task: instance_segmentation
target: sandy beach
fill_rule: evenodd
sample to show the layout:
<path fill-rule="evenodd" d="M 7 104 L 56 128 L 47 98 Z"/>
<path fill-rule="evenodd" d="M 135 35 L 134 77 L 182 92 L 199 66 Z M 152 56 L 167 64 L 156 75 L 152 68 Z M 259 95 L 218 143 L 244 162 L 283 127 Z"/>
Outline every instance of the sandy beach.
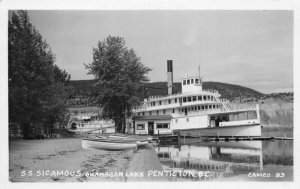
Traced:
<path fill-rule="evenodd" d="M 116 151 L 91 150 L 81 149 L 81 138 L 66 138 L 64 139 L 27 140 L 11 140 L 9 143 L 9 177 L 11 182 L 61 182 L 110 181 L 142 181 L 152 179 L 146 175 L 149 170 L 163 170 L 153 149 L 149 146 L 140 150 Z M 136 175 L 143 173 L 143 176 Z"/>
<path fill-rule="evenodd" d="M 190 179 L 183 177 L 157 176 L 157 172 L 162 172 L 170 167 L 161 163 L 156 153 L 152 144 L 146 146 L 137 150 L 119 151 L 89 150 L 81 148 L 81 138 L 65 138 L 62 139 L 26 140 L 11 140 L 9 143 L 9 180 L 12 182 L 102 182 L 118 182 L 157 181 L 197 181 L 194 179 Z M 293 166 L 281 166 L 270 164 L 264 166 L 264 169 L 260 170 L 250 171 L 247 173 L 232 175 L 229 177 L 216 177 L 212 181 L 243 181 L 266 182 L 266 181 L 275 182 L 293 181 Z M 269 174 L 269 177 L 255 176 L 256 173 Z M 203 179 L 207 181 L 212 179 Z"/>

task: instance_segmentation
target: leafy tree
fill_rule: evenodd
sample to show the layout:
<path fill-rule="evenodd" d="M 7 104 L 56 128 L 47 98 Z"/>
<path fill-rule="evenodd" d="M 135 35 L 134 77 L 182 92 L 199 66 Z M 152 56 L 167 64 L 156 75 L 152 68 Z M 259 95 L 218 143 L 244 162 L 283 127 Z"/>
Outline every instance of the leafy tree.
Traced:
<path fill-rule="evenodd" d="M 103 118 L 114 120 L 117 132 L 125 132 L 126 126 L 126 117 L 131 116 L 133 108 L 138 104 L 140 99 L 137 94 L 142 90 L 143 82 L 149 81 L 146 75 L 151 69 L 143 65 L 135 53 L 133 49 L 128 49 L 125 45 L 125 38 L 108 36 L 104 41 L 99 41 L 97 47 L 93 49 L 93 59 L 92 63 L 85 65 L 89 72 L 87 73 L 94 75 L 95 81 L 93 88 L 94 89 L 92 94 L 97 104 L 102 108 Z"/>
<path fill-rule="evenodd" d="M 19 124 L 22 128 L 24 137 L 26 138 L 33 134 L 36 126 L 40 129 L 42 125 L 55 122 L 66 115 L 66 98 L 62 98 L 66 95 L 68 82 L 71 78 L 66 72 L 61 70 L 54 64 L 55 58 L 48 44 L 43 39 L 41 35 L 30 22 L 28 14 L 26 11 L 13 11 L 9 23 L 8 49 L 9 73 L 9 120 L 10 122 Z M 60 109 L 63 105 L 64 108 Z"/>

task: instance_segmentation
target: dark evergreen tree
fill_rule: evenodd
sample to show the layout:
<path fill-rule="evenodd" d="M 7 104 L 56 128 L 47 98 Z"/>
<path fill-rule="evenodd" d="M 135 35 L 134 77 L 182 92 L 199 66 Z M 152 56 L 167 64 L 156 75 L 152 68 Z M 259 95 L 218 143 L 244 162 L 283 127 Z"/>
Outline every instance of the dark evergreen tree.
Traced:
<path fill-rule="evenodd" d="M 133 49 L 128 49 L 125 45 L 125 40 L 120 37 L 112 37 L 110 36 L 102 41 L 99 41 L 97 47 L 93 49 L 93 62 L 85 66 L 89 70 L 89 74 L 94 75 L 95 79 L 93 94 L 94 100 L 101 109 L 102 107 L 103 118 L 114 120 L 117 132 L 125 132 L 126 127 L 126 118 L 132 115 L 132 108 L 138 105 L 140 99 L 137 95 L 143 87 L 143 82 L 148 81 L 146 75 L 151 69 L 145 66 L 141 63 L 140 59 L 135 53 Z"/>
<path fill-rule="evenodd" d="M 9 21 L 8 36 L 9 90 L 9 119 L 10 123 L 16 123 L 20 125 L 23 131 L 24 139 L 36 133 L 37 130 L 46 129 L 45 125 L 51 125 L 51 127 L 65 116 L 67 112 L 66 106 L 67 98 L 67 85 L 70 77 L 66 72 L 61 70 L 54 64 L 55 58 L 49 46 L 35 27 L 30 22 L 27 11 L 12 11 L 11 17 Z"/>

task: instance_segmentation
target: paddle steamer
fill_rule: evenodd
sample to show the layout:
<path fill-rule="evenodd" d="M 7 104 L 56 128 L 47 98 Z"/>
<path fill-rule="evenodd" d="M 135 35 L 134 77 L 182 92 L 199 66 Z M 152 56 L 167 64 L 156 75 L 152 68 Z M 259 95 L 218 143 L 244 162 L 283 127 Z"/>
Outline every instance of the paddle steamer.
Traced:
<path fill-rule="evenodd" d="M 146 134 L 150 135 L 165 134 L 172 134 L 176 133 L 181 135 L 194 136 L 236 136 L 240 137 L 261 136 L 261 128 L 259 110 L 259 105 L 241 107 L 231 106 L 228 100 L 221 98 L 221 95 L 215 90 L 203 90 L 202 85 L 203 78 L 200 75 L 200 70 L 198 76 L 190 77 L 188 76 L 181 79 L 182 92 L 178 94 L 172 94 L 173 78 L 173 64 L 172 60 L 167 60 L 168 80 L 168 96 L 152 96 L 144 100 L 141 106 L 137 109 L 133 110 L 134 114 L 132 118 L 134 123 L 134 128 L 135 134 Z"/>

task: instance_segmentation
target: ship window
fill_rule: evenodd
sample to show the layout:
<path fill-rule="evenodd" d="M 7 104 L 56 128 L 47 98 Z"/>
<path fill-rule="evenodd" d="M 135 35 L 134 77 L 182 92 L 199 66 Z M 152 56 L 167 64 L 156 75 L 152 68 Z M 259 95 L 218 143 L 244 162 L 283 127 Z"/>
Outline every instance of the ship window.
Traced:
<path fill-rule="evenodd" d="M 192 109 L 188 108 L 188 112 L 189 111 Z"/>
<path fill-rule="evenodd" d="M 195 83 L 194 82 L 194 79 L 191 79 L 191 84 Z"/>
<path fill-rule="evenodd" d="M 183 80 L 183 85 L 186 85 L 186 80 Z"/>
<path fill-rule="evenodd" d="M 175 103 L 177 103 L 177 98 L 175 98 Z"/>
<path fill-rule="evenodd" d="M 198 100 L 201 101 L 202 101 L 202 96 L 198 96 Z"/>
<path fill-rule="evenodd" d="M 188 102 L 191 102 L 191 97 L 188 97 Z"/>
<path fill-rule="evenodd" d="M 205 102 L 206 100 L 206 96 L 204 94 L 203 99 Z"/>
<path fill-rule="evenodd" d="M 204 108 L 204 106 L 201 106 L 202 111 Z"/>
<path fill-rule="evenodd" d="M 169 123 L 157 123 L 156 125 L 157 129 L 169 129 Z"/>
<path fill-rule="evenodd" d="M 195 110 L 194 109 L 194 107 L 191 107 L 191 111 Z"/>
<path fill-rule="evenodd" d="M 138 112 L 138 116 L 140 116 L 140 112 Z"/>
<path fill-rule="evenodd" d="M 195 96 L 193 96 L 193 101 L 196 101 L 197 99 L 197 97 Z"/>
<path fill-rule="evenodd" d="M 145 125 L 143 124 L 137 124 L 137 130 L 145 130 Z"/>
<path fill-rule="evenodd" d="M 189 118 L 186 118 L 186 121 L 189 122 Z"/>
<path fill-rule="evenodd" d="M 213 109 L 217 108 L 215 107 L 217 106 L 213 105 Z"/>
<path fill-rule="evenodd" d="M 209 106 L 205 105 L 205 109 L 208 109 L 208 107 Z"/>
<path fill-rule="evenodd" d="M 171 100 L 169 98 L 168 103 L 171 104 Z"/>
<path fill-rule="evenodd" d="M 172 112 L 174 113 L 175 112 L 174 107 Z"/>
<path fill-rule="evenodd" d="M 200 110 L 200 106 L 198 106 L 198 110 Z"/>
<path fill-rule="evenodd" d="M 212 107 L 212 105 L 209 105 L 209 109 L 213 108 Z"/>
<path fill-rule="evenodd" d="M 178 119 L 175 119 L 175 122 L 178 123 Z"/>
<path fill-rule="evenodd" d="M 159 110 L 157 110 L 157 115 L 159 115 Z"/>
<path fill-rule="evenodd" d="M 143 117 L 145 114 L 143 111 L 142 113 Z"/>
<path fill-rule="evenodd" d="M 166 114 L 166 110 L 164 108 L 163 110 L 163 114 Z"/>
<path fill-rule="evenodd" d="M 186 102 L 186 97 L 184 97 L 183 100 L 183 102 Z"/>
<path fill-rule="evenodd" d="M 222 121 L 228 121 L 227 118 L 228 117 L 222 117 Z"/>
<path fill-rule="evenodd" d="M 161 105 L 161 101 L 159 101 L 159 105 Z"/>
<path fill-rule="evenodd" d="M 190 84 L 190 80 L 188 78 L 187 83 L 188 84 Z"/>
<path fill-rule="evenodd" d="M 195 84 L 199 84 L 199 79 L 195 79 Z"/>
<path fill-rule="evenodd" d="M 152 115 L 152 111 L 149 111 L 149 115 Z"/>

